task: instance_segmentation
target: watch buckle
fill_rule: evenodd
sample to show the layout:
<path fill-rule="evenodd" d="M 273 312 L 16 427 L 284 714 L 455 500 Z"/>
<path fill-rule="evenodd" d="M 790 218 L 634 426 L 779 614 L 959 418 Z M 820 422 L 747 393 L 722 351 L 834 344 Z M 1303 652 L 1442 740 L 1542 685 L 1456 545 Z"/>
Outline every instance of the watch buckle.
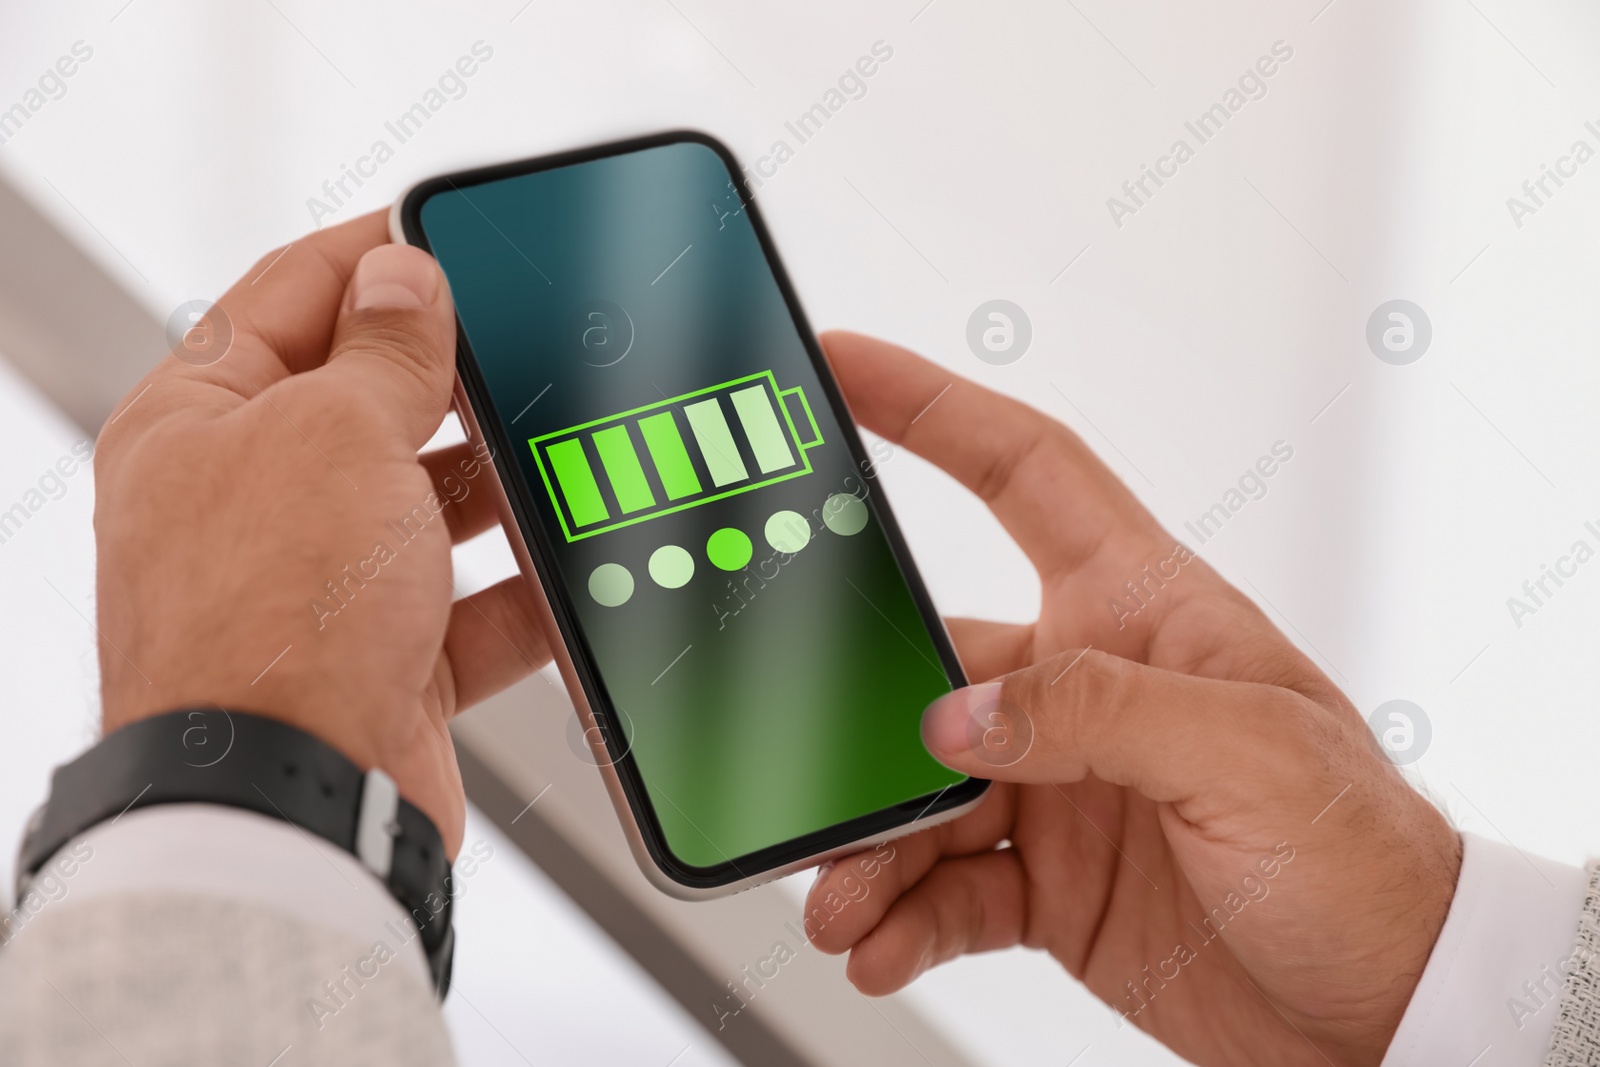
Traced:
<path fill-rule="evenodd" d="M 366 772 L 361 795 L 356 828 L 356 854 L 363 864 L 381 879 L 387 881 L 392 868 L 394 841 L 400 830 L 397 819 L 399 807 L 399 793 L 393 779 L 380 769 L 372 768 Z"/>

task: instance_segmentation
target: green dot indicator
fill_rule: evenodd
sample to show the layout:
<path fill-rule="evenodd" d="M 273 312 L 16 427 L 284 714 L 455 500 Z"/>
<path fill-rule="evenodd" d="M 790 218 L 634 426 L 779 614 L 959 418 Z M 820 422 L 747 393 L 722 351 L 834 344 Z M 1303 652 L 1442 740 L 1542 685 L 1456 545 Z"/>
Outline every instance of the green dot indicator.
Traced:
<path fill-rule="evenodd" d="M 664 588 L 675 589 L 682 587 L 692 578 L 695 567 L 693 558 L 687 550 L 675 545 L 667 545 L 659 548 L 651 555 L 648 565 L 649 574 L 656 583 Z"/>
<path fill-rule="evenodd" d="M 627 602 L 634 592 L 635 584 L 632 574 L 626 567 L 615 563 L 605 563 L 595 568 L 590 577 L 588 587 L 591 595 L 600 605 L 608 607 L 617 607 Z"/>
<path fill-rule="evenodd" d="M 811 533 L 808 521 L 800 513 L 790 510 L 783 510 L 775 513 L 767 520 L 764 529 L 764 536 L 769 545 L 778 552 L 792 555 L 799 552 L 810 541 Z"/>
<path fill-rule="evenodd" d="M 867 507 L 862 500 L 850 494 L 840 493 L 829 496 L 823 506 L 823 520 L 828 529 L 841 536 L 850 536 L 860 532 L 867 524 L 869 515 Z"/>
<path fill-rule="evenodd" d="M 722 528 L 713 533 L 708 540 L 706 548 L 708 558 L 718 568 L 727 571 L 736 571 L 748 564 L 753 554 L 753 546 L 748 536 L 738 529 L 732 528 Z"/>

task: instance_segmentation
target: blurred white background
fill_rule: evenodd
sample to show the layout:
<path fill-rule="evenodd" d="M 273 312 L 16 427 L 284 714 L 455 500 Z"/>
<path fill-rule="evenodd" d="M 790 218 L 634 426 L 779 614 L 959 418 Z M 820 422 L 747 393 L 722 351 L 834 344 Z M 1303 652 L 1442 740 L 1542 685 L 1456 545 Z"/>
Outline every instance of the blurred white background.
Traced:
<path fill-rule="evenodd" d="M 1176 535 L 1200 548 L 1186 529 L 1279 440 L 1295 455 L 1200 551 L 1261 604 L 1367 713 L 1393 698 L 1416 702 L 1431 722 L 1431 741 L 1410 768 L 1463 827 L 1572 863 L 1600 849 L 1592 797 L 1600 564 L 1582 568 L 1518 626 L 1506 602 L 1600 522 L 1597 318 L 1600 161 L 1587 162 L 1518 221 L 1506 203 L 1581 140 L 1600 150 L 1599 10 L 1576 0 L 1244 0 L 1221 4 L 932 0 L 825 0 L 800 6 L 688 0 L 312 3 L 308 0 L 99 0 L 87 4 L 10 6 L 0 18 L 0 105 L 8 108 L 80 40 L 93 56 L 0 147 L 0 171 L 163 321 L 180 302 L 217 296 L 263 252 L 314 226 L 308 201 L 352 164 L 478 40 L 494 49 L 483 68 L 332 217 L 378 209 L 417 178 L 666 127 L 700 126 L 752 163 L 783 139 L 795 152 L 757 194 L 814 324 L 880 333 L 1071 424 Z M 467 833 L 497 848 L 461 912 L 460 991 L 447 1008 L 464 1063 L 619 1062 L 730 1063 L 698 1027 L 480 818 Z M 0 837 L 44 795 L 48 768 L 91 740 L 97 715 L 90 475 L 83 473 L 0 548 L 0 668 L 8 686 L 0 758 Z M 1011 951 L 943 967 L 913 988 L 915 1002 L 979 1064 L 1156 1064 L 1176 1061 L 1114 1018 L 1046 959 Z M 942 611 L 1021 620 L 1033 612 L 1038 583 L 995 522 L 948 478 L 902 452 L 884 470 L 891 498 Z M 20 377 L 0 366 L 0 511 L 17 501 L 81 435 Z M 964 341 L 968 315 L 993 297 L 1014 301 L 1032 318 L 1032 348 L 1008 367 L 980 363 Z M 1379 361 L 1364 337 L 1373 309 L 1395 298 L 1417 303 L 1432 322 L 1431 347 L 1408 366 Z M 805 145 L 785 129 L 880 40 L 894 55 Z M 1279 41 L 1293 54 L 1208 144 L 1185 129 Z M 1181 137 L 1197 152 L 1119 226 L 1106 204 Z M 513 570 L 498 532 L 462 550 L 463 586 L 478 588 Z"/>

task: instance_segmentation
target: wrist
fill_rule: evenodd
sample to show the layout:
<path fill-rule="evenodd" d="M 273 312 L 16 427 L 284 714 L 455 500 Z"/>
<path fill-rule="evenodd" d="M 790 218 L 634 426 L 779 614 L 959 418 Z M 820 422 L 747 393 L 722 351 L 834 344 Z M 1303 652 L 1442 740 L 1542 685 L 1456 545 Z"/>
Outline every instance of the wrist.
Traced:
<path fill-rule="evenodd" d="M 333 746 L 364 770 L 377 766 L 396 775 L 383 757 L 396 751 L 397 709 L 415 705 L 416 696 L 374 652 L 376 646 L 352 634 L 320 635 L 309 625 L 310 611 L 258 577 L 231 590 L 227 600 L 253 605 L 246 614 L 229 616 L 221 596 L 196 597 L 178 590 L 159 595 L 125 578 L 139 569 L 131 562 L 121 566 L 122 578 L 103 572 L 98 581 L 103 729 L 108 732 L 178 708 L 200 705 L 242 709 L 292 725 Z M 133 604 L 150 605 L 144 612 L 134 613 Z"/>
<path fill-rule="evenodd" d="M 351 705 L 338 705 L 328 692 L 311 692 L 308 687 L 262 683 L 254 689 L 205 679 L 203 670 L 200 677 L 187 677 L 182 688 L 171 688 L 135 679 L 135 684 L 108 684 L 102 687 L 102 730 L 105 735 L 127 726 L 180 709 L 205 708 L 249 709 L 247 713 L 277 721 L 300 730 L 329 745 L 363 771 L 383 766 L 379 747 L 365 727 L 366 716 L 352 713 Z"/>
<path fill-rule="evenodd" d="M 394 780 L 377 768 L 364 771 L 316 737 L 273 718 L 239 710 L 190 707 L 128 723 L 53 774 L 50 799 L 30 821 L 17 866 L 22 889 L 44 861 L 77 836 L 102 823 L 113 822 L 132 809 L 178 803 L 212 804 L 243 809 L 285 821 L 354 855 L 396 898 L 416 922 L 441 992 L 447 982 L 452 941 L 449 889 L 450 860 L 435 820 L 402 796 Z"/>
<path fill-rule="evenodd" d="M 1354 1061 L 1376 1067 L 1383 1062 L 1408 1011 L 1452 909 L 1463 859 L 1463 837 L 1429 804 L 1422 820 L 1427 829 L 1414 844 L 1409 866 L 1412 873 L 1388 908 L 1380 898 L 1371 911 L 1373 925 L 1371 934 L 1375 942 L 1389 941 L 1390 949 L 1381 959 L 1379 972 L 1371 976 L 1376 994 L 1370 1000 L 1373 1010 L 1363 1029 L 1367 1037 L 1355 1045 L 1361 1051 Z"/>
<path fill-rule="evenodd" d="M 103 652 L 102 723 L 104 735 L 178 709 L 203 706 L 238 709 L 294 727 L 329 746 L 363 772 L 376 768 L 390 775 L 405 798 L 427 814 L 442 834 L 449 858 L 458 854 L 464 832 L 465 802 L 448 731 L 440 715 L 427 712 L 426 703 L 371 680 L 372 674 L 351 667 L 344 676 L 363 680 L 360 689 L 337 687 L 337 672 L 319 672 L 315 681 L 310 674 L 284 669 L 282 662 L 254 685 L 234 683 L 212 664 L 199 664 L 195 672 L 165 671 L 150 681 L 131 670 L 112 652 Z M 213 741 L 203 729 L 187 734 L 187 743 L 198 746 Z M 120 674 L 104 661 L 107 654 L 123 666 Z M 168 677 L 184 679 L 181 686 L 162 685 Z M 152 663 L 172 662 L 153 657 Z"/>

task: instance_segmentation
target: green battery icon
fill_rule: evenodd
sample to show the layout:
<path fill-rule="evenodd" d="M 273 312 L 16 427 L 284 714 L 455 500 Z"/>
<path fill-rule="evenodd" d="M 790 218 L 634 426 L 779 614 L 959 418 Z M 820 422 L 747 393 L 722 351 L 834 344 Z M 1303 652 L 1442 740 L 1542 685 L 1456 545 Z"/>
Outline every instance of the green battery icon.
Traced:
<path fill-rule="evenodd" d="M 807 451 L 823 441 L 802 388 L 779 389 L 774 374 L 768 370 L 530 439 L 529 443 L 567 541 L 576 541 L 813 472 Z"/>

